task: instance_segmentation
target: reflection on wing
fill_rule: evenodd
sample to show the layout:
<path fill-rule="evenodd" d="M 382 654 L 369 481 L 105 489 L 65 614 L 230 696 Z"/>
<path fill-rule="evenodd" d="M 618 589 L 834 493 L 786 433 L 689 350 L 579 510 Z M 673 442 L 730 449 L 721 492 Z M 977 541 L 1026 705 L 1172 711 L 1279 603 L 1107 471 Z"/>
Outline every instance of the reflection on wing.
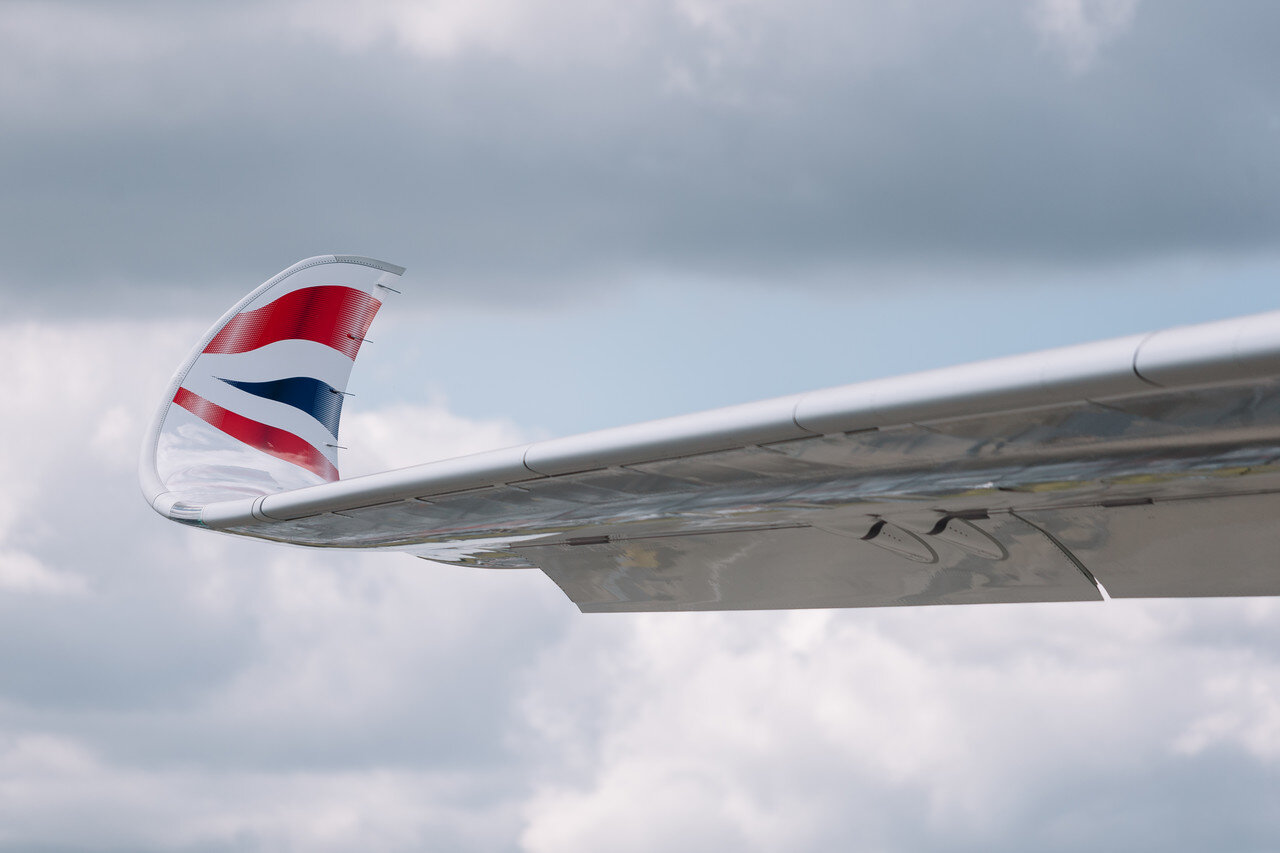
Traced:
<path fill-rule="evenodd" d="M 1279 595 L 1280 514 L 1280 317 L 1277 313 L 884 380 L 551 441 L 304 488 L 230 472 L 217 501 L 175 479 L 152 502 L 168 516 L 237 534 L 318 547 L 401 549 L 434 560 L 494 568 L 540 567 L 585 611 L 692 610 L 1088 600 L 1110 597 Z"/>

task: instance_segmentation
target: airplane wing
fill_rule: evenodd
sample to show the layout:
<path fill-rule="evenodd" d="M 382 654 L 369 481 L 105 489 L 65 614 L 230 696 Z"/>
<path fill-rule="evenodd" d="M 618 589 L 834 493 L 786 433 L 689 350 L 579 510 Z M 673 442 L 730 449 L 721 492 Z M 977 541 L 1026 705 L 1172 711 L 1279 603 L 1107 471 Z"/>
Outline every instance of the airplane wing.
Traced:
<path fill-rule="evenodd" d="M 145 495 L 156 511 L 176 521 L 249 537 L 315 547 L 400 550 L 436 561 L 491 568 L 540 568 L 584 611 L 660 611 L 1096 600 L 1102 598 L 1278 595 L 1280 587 L 1280 311 L 834 388 L 510 448 L 344 480 L 337 477 L 337 426 L 349 371 L 374 314 L 404 270 L 366 257 L 326 256 L 297 263 L 247 296 L 213 327 L 176 374 L 144 443 L 140 473 Z"/>

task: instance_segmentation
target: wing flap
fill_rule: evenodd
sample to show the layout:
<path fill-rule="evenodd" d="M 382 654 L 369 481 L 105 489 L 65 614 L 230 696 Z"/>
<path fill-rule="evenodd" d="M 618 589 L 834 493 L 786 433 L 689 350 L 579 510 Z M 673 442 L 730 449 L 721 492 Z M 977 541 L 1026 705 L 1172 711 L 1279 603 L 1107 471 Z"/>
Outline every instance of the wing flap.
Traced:
<path fill-rule="evenodd" d="M 1065 553 L 1035 527 L 1008 513 L 968 523 L 982 530 L 981 536 L 1004 547 L 980 552 L 923 529 L 881 521 L 862 524 L 847 533 L 835 528 L 799 527 L 615 539 L 602 543 L 528 545 L 513 549 L 543 569 L 584 612 L 601 612 L 893 606 L 1101 600 L 1097 587 Z"/>
<path fill-rule="evenodd" d="M 1280 595 L 1280 494 L 1269 493 L 1197 499 L 1167 500 L 1105 506 L 1093 506 L 1027 513 L 1027 517 L 1051 534 L 1092 570 L 1112 598 L 1128 598 Z"/>

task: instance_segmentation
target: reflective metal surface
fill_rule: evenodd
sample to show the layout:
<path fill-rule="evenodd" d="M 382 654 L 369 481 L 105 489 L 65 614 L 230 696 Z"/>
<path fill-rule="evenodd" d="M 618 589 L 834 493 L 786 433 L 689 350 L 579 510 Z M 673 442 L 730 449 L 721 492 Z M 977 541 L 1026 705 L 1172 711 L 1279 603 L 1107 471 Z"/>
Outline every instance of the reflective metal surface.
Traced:
<path fill-rule="evenodd" d="M 676 610 L 836 607 L 1007 602 L 1100 600 L 1096 587 L 1057 546 L 1032 526 L 1008 514 L 977 522 L 1002 547 L 997 558 L 971 551 L 925 531 L 896 530 L 922 544 L 931 559 L 904 552 L 897 543 L 885 549 L 873 539 L 853 538 L 810 527 L 626 539 L 599 544 L 518 546 L 516 550 L 538 565 L 585 611 Z M 885 522 L 878 522 L 883 537 Z"/>
<path fill-rule="evenodd" d="M 236 526 L 235 533 L 327 547 L 399 547 L 434 560 L 495 567 L 541 566 L 584 610 L 719 609 L 1082 600 L 1099 598 L 1092 576 L 1113 596 L 1280 594 L 1280 537 L 1274 524 L 1280 504 L 1280 383 L 1264 383 L 1170 392 L 803 439 L 406 499 L 269 524 Z"/>
<path fill-rule="evenodd" d="M 1274 494 L 1163 501 L 1157 503 L 1031 512 L 1025 515 L 1069 548 L 1086 565 L 1096 567 L 1095 574 L 1112 598 L 1176 597 L 1280 594 L 1280 495 Z"/>

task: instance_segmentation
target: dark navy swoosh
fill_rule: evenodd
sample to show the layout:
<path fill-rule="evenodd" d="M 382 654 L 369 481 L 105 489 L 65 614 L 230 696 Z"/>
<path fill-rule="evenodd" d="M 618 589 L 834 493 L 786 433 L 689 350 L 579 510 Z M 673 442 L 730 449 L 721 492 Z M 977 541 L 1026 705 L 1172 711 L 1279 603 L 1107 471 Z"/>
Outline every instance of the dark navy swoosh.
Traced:
<path fill-rule="evenodd" d="M 253 395 L 285 404 L 307 413 L 325 426 L 336 440 L 339 426 L 343 399 L 343 395 L 326 383 L 310 377 L 291 377 L 282 379 L 263 382 L 251 382 L 220 379 L 224 382 Z"/>

